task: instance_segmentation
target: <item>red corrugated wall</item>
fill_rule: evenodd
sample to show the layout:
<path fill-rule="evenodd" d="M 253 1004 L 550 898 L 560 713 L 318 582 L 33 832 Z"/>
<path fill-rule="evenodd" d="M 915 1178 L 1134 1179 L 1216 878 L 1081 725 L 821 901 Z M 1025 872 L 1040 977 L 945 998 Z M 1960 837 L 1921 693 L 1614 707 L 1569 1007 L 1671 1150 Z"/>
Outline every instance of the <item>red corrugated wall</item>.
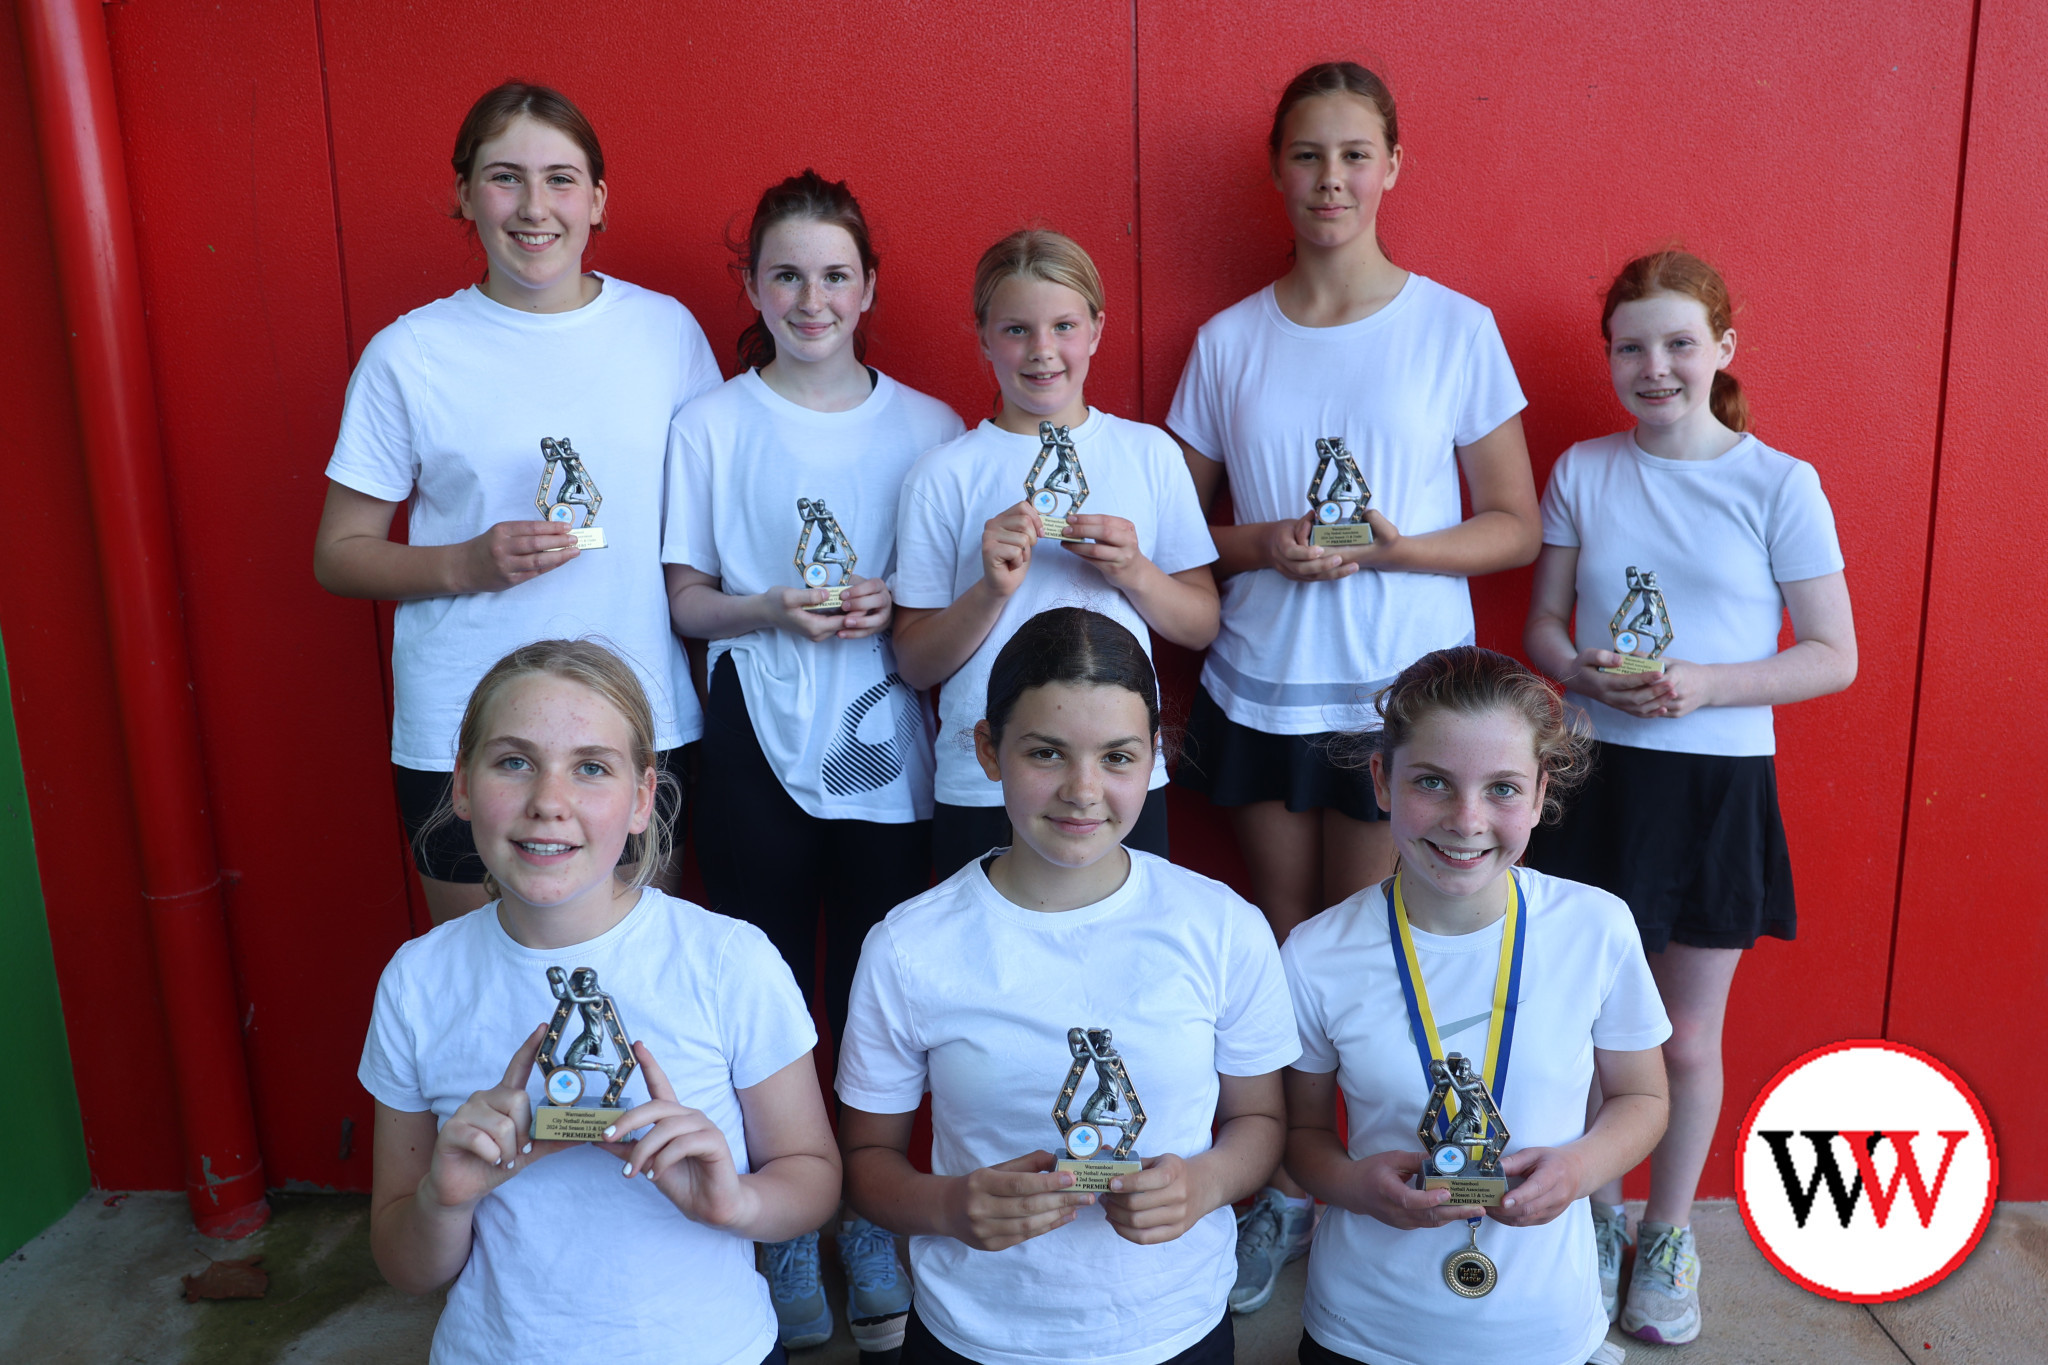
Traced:
<path fill-rule="evenodd" d="M 1104 271 L 1111 320 L 1090 393 L 1100 407 L 1161 420 L 1198 322 L 1283 269 L 1287 238 L 1263 168 L 1264 127 L 1280 85 L 1306 61 L 1352 55 L 1382 68 L 1400 96 L 1407 166 L 1381 222 L 1395 258 L 1493 306 L 1532 403 L 1526 422 L 1540 477 L 1565 444 L 1621 426 L 1597 352 L 1598 290 L 1625 257 L 1678 236 L 1721 262 L 1743 299 L 1739 364 L 1764 439 L 1818 464 L 1840 520 L 1864 647 L 1855 690 L 1782 713 L 1780 766 L 1804 912 L 1801 940 L 1758 949 L 1739 978 L 1730 1030 L 1730 1114 L 1785 1060 L 1823 1041 L 1885 1031 L 1934 1049 L 1980 1087 L 2005 1133 L 2048 1118 L 2039 1052 L 1998 1049 L 1996 1023 L 2042 993 L 2048 942 L 2032 919 L 2005 922 L 2043 845 L 2036 792 L 2001 799 L 1996 778 L 2048 744 L 2013 681 L 2040 642 L 2007 622 L 2041 618 L 2040 556 L 1993 518 L 2039 501 L 2039 411 L 2011 412 L 2016 338 L 2038 308 L 2040 5 L 1986 0 L 1972 69 L 1973 5 L 1955 0 L 1884 11 L 1708 2 L 1656 25 L 1618 1 L 1468 14 L 1438 6 L 1183 4 L 920 5 L 571 3 L 513 24 L 498 9 L 379 0 L 151 0 L 108 7 L 204 733 L 265 1158 L 273 1180 L 366 1188 L 367 1143 L 341 1156 L 343 1121 L 369 1118 L 353 1073 L 376 972 L 413 923 L 389 790 L 378 613 L 322 594 L 310 577 L 310 542 L 348 366 L 376 328 L 478 276 L 481 262 L 447 212 L 452 131 L 475 93 L 514 74 L 561 85 L 606 138 L 613 220 L 591 263 L 684 300 L 726 359 L 743 318 L 722 241 L 768 182 L 808 165 L 851 180 L 874 222 L 883 262 L 870 359 L 976 418 L 989 406 L 966 306 L 973 260 L 1011 226 L 1042 221 L 1080 237 Z M 0 0 L 0 160 L 22 208 L 25 267 L 6 274 L 0 352 L 17 440 L 39 458 L 29 551 L 0 561 L 0 613 L 95 1178 L 105 1186 L 174 1187 L 176 1137 L 118 761 L 94 562 L 12 11 Z M 1224 826 L 1198 804 L 1176 804 L 1176 842 L 1187 862 L 1224 876 L 1239 869 Z M 1517 645 L 1527 575 L 1478 583 L 1482 641 Z M 2048 1164 L 2008 1145 L 2007 1197 L 2048 1196 Z M 1973 860 L 1965 823 L 2003 817 Z M 1703 1192 L 1731 1191 L 1725 1142 Z M 1193 661 L 1175 657 L 1169 681 L 1184 700 Z"/>

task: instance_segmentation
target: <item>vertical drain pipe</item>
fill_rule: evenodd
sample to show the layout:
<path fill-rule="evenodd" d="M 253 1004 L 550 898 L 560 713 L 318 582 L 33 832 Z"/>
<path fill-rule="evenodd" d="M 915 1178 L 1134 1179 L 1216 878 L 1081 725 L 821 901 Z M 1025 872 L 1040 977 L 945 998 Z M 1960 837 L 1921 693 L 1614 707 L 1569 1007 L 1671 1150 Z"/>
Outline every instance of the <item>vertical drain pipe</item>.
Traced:
<path fill-rule="evenodd" d="M 218 865 L 207 802 L 144 319 L 139 273 L 102 0 L 19 0 L 19 19 L 47 195 L 94 518 L 131 796 L 179 1109 L 187 1196 L 199 1231 L 213 1237 L 243 1237 L 263 1226 L 269 1213 L 235 1002 Z"/>

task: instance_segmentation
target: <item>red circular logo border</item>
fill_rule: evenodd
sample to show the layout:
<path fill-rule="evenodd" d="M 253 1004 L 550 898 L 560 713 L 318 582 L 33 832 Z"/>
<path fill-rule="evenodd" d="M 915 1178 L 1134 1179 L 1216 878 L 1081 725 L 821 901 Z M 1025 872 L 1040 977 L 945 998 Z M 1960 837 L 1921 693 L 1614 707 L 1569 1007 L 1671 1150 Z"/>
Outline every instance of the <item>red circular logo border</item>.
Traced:
<path fill-rule="evenodd" d="M 1937 1058 L 1915 1047 L 1885 1039 L 1848 1039 L 1814 1049 L 1788 1063 L 1759 1091 L 1736 1134 L 1735 1177 L 1738 1209 L 1752 1242 L 1774 1268 L 1794 1283 L 1808 1291 L 1836 1301 L 1863 1304 L 1893 1302 L 1916 1294 L 1947 1278 L 1976 1248 L 1995 1208 L 1999 1181 L 1998 1151 L 1986 1111 L 1972 1089 L 1955 1071 Z M 1782 1082 L 1811 1062 L 1832 1053 L 1873 1048 L 1897 1053 L 1927 1064 L 1952 1083 L 1968 1101 L 1981 1127 L 1987 1146 L 1989 1177 L 1984 1207 L 1968 1240 L 1940 1269 L 1903 1289 L 1879 1294 L 1854 1294 L 1823 1286 L 1796 1272 L 1779 1256 L 1759 1230 L 1750 1210 L 1745 1178 L 1745 1153 L 1761 1108 Z"/>

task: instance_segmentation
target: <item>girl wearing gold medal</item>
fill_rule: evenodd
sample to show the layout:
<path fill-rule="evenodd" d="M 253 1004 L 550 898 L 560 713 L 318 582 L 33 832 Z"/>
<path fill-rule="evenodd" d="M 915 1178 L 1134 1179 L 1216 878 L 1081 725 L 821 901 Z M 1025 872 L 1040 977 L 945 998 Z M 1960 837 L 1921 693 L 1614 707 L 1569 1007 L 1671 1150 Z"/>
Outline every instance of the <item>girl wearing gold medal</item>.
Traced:
<path fill-rule="evenodd" d="M 1504 655 L 1469 646 L 1430 653 L 1403 671 L 1375 703 L 1384 727 L 1366 736 L 1377 801 L 1390 815 L 1398 873 L 1298 926 L 1281 948 L 1304 1051 L 1287 1073 L 1289 1174 L 1328 1205 L 1309 1261 L 1300 1361 L 1419 1365 L 1440 1359 L 1451 1340 L 1466 1365 L 1570 1365 L 1621 1358 L 1608 1344 L 1587 1195 L 1641 1161 L 1662 1134 L 1667 1111 L 1660 1046 L 1670 1029 L 1625 904 L 1598 889 L 1516 868 L 1531 832 L 1584 772 L 1586 740 L 1568 727 L 1558 692 Z M 1418 1189 L 1426 1155 L 1417 1130 L 1435 1090 L 1442 1092 L 1449 1153 L 1430 1154 L 1437 1174 L 1472 1176 L 1488 1132 L 1506 1129 L 1505 1193 L 1494 1206 L 1452 1205 L 1450 1191 Z M 1605 1103 L 1588 1121 L 1582 1098 L 1597 1073 Z M 1341 1088 L 1349 1118 L 1348 1142 L 1338 1137 L 1335 1099 Z"/>

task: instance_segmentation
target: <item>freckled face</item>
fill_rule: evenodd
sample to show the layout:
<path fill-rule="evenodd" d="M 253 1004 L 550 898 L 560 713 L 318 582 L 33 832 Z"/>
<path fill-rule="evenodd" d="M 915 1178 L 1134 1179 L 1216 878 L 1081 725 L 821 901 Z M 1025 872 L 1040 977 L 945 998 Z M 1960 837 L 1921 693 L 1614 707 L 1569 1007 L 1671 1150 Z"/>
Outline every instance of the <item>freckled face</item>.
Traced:
<path fill-rule="evenodd" d="M 758 269 L 747 281 L 748 298 L 760 312 L 776 344 L 777 352 L 811 364 L 825 360 L 851 344 L 862 314 L 873 304 L 875 276 L 863 273 L 859 253 L 851 235 L 842 227 L 813 220 L 784 220 L 764 233 Z"/>
<path fill-rule="evenodd" d="M 1423 716 L 1389 763 L 1376 754 L 1371 764 L 1377 800 L 1391 814 L 1392 835 L 1405 872 L 1426 879 L 1447 899 L 1473 896 L 1490 886 L 1519 860 L 1540 817 L 1545 782 L 1536 759 L 1528 722 L 1510 710 L 1497 708 L 1473 716 L 1442 709 Z"/>
<path fill-rule="evenodd" d="M 977 746 L 985 773 L 1001 779 L 1006 810 L 1015 835 L 1051 864 L 1074 868 L 1089 866 L 1116 848 L 1143 811 L 1153 767 L 1154 739 L 1144 698 L 1124 687 L 1052 684 L 1031 689 L 1018 698 L 999 741 L 990 737 L 985 722 L 977 729 Z"/>
<path fill-rule="evenodd" d="M 1688 295 L 1660 293 L 1619 305 L 1610 318 L 1608 354 L 1611 377 L 1618 399 L 1641 424 L 1667 427 L 1690 419 L 1709 403 L 1714 375 L 1733 360 L 1736 336 L 1732 329 L 1718 337 L 1713 333 L 1705 306 Z"/>

